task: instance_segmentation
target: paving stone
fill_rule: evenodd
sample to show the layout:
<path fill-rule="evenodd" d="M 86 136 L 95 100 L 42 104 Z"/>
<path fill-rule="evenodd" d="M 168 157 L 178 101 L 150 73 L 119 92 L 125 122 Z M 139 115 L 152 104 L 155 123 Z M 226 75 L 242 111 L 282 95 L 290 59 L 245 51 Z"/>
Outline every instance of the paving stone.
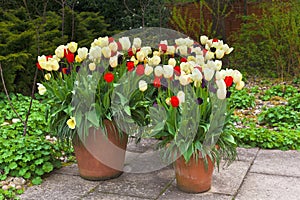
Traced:
<path fill-rule="evenodd" d="M 59 200 L 69 200 L 67 199 L 73 200 L 78 199 L 89 191 L 93 189 L 101 183 L 97 182 L 89 181 L 83 179 L 78 176 L 66 175 L 52 173 L 41 185 L 29 187 L 20 197 L 23 200 L 48 200 L 52 199 Z"/>
<path fill-rule="evenodd" d="M 219 194 L 213 193 L 209 191 L 210 192 L 198 193 L 199 194 L 186 193 L 182 191 L 179 190 L 176 186 L 176 181 L 174 181 L 170 187 L 157 199 L 162 200 L 196 200 L 200 199 L 205 200 L 231 200 L 232 198 L 233 197 L 229 195 Z"/>
<path fill-rule="evenodd" d="M 300 178 L 274 175 L 261 174 L 253 173 L 249 173 L 246 178 L 244 183 L 239 192 L 235 200 L 263 200 L 268 199 L 273 200 L 299 200 L 300 194 Z"/>
<path fill-rule="evenodd" d="M 118 178 L 102 182 L 95 190 L 91 195 L 93 196 L 98 195 L 102 193 L 110 193 L 128 196 L 133 196 L 143 198 L 154 198 L 158 197 L 161 192 L 163 191 L 166 186 L 170 184 L 174 179 L 174 172 L 172 168 L 168 167 L 159 171 L 145 174 L 132 174 L 124 173 Z"/>
<path fill-rule="evenodd" d="M 270 150 L 260 150 L 258 154 L 250 171 L 252 172 L 269 174 L 273 174 L 289 176 L 293 176 L 300 177 L 300 152 L 298 151 L 290 151 Z"/>
<path fill-rule="evenodd" d="M 68 175 L 79 176 L 78 165 L 75 163 L 70 165 L 60 168 L 62 169 L 55 170 L 53 173 L 60 174 Z"/>
<path fill-rule="evenodd" d="M 236 193 L 242 182 L 242 181 L 246 175 L 249 168 L 251 164 L 250 162 L 234 161 L 229 167 L 225 168 L 220 168 L 220 169 L 219 173 L 216 168 L 213 174 L 213 176 L 212 187 L 210 191 L 214 193 L 218 193 L 230 195 L 234 195 Z"/>
<path fill-rule="evenodd" d="M 147 198 L 142 198 L 131 196 L 125 196 L 117 194 L 100 193 L 96 193 L 98 194 L 94 194 L 86 196 L 85 197 L 80 199 L 81 200 L 109 200 L 107 199 L 112 200 L 140 200 L 145 199 Z"/>
<path fill-rule="evenodd" d="M 250 161 L 252 162 L 256 155 L 259 150 L 259 148 L 237 148 L 237 153 L 238 155 L 237 160 L 240 161 Z"/>
<path fill-rule="evenodd" d="M 136 144 L 136 139 L 132 138 L 129 138 L 127 146 L 127 151 L 134 152 L 144 152 L 150 149 L 154 149 L 154 148 L 158 142 L 158 140 L 156 139 L 141 139 L 139 143 Z"/>

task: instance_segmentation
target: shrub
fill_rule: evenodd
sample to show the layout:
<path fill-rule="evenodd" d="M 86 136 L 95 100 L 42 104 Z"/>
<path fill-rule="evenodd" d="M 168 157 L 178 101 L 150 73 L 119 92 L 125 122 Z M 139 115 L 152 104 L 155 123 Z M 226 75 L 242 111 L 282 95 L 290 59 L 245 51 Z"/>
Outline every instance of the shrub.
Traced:
<path fill-rule="evenodd" d="M 246 109 L 247 108 L 256 106 L 255 105 L 255 99 L 254 95 L 250 94 L 249 93 L 246 89 L 244 90 L 238 90 L 232 91 L 232 93 L 229 99 L 229 103 L 232 109 L 233 108 Z"/>
<path fill-rule="evenodd" d="M 289 98 L 293 96 L 298 93 L 298 89 L 290 85 L 275 85 L 277 86 L 273 86 L 264 93 L 264 95 L 261 95 L 260 98 L 265 101 L 272 99 L 270 98 L 276 96 L 277 96 L 285 98 Z"/>

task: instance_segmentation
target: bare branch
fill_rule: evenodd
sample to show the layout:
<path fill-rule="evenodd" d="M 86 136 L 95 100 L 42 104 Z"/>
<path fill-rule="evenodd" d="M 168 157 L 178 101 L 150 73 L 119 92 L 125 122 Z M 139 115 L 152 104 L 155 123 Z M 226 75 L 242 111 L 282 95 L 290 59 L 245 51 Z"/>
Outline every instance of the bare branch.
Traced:
<path fill-rule="evenodd" d="M 127 10 L 132 14 L 141 18 L 143 17 L 131 11 L 128 6 L 126 2 L 126 0 L 124 0 L 124 4 Z"/>
<path fill-rule="evenodd" d="M 24 121 L 23 120 L 15 109 L 12 103 L 8 93 L 4 79 L 4 76 L 3 75 L 1 63 L 0 64 L 0 73 L 3 86 L 6 96 L 8 100 L 8 102 L 13 111 L 21 121 L 24 125 Z"/>

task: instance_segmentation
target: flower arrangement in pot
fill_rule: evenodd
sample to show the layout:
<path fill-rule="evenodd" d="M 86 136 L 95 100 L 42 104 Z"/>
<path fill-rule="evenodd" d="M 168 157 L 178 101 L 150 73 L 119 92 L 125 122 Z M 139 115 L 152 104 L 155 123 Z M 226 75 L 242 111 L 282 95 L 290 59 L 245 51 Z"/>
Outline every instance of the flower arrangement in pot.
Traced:
<path fill-rule="evenodd" d="M 55 51 L 55 55 L 38 57 L 37 67 L 45 73 L 45 81 L 38 83 L 38 89 L 40 94 L 44 96 L 44 101 L 48 106 L 47 117 L 52 131 L 54 132 L 61 142 L 68 142 L 72 140 L 80 174 L 83 178 L 93 180 L 103 180 L 116 177 L 122 173 L 128 135 L 115 125 L 111 105 L 111 97 L 119 79 L 131 69 L 127 60 L 129 59 L 128 50 L 132 46 L 129 38 L 123 37 L 116 41 L 112 38 L 106 37 L 100 37 L 92 42 L 90 49 L 85 47 L 79 48 L 76 42 L 71 42 L 66 45 L 60 45 Z M 135 107 L 130 109 L 132 113 L 143 107 L 138 100 L 132 100 Z M 138 37 L 132 42 L 135 48 L 139 47 L 140 43 Z M 136 123 L 144 123 L 144 119 L 140 118 L 136 118 Z"/>
<path fill-rule="evenodd" d="M 164 151 L 162 157 L 167 160 L 173 160 L 176 174 L 177 184 L 180 189 L 187 192 L 203 192 L 209 190 L 211 186 L 211 179 L 214 165 L 219 166 L 221 157 L 230 163 L 236 158 L 236 144 L 232 135 L 223 131 L 228 123 L 232 112 L 227 104 L 227 98 L 230 98 L 230 90 L 233 89 L 241 90 L 244 86 L 242 79 L 242 75 L 239 71 L 230 69 L 222 69 L 222 58 L 233 51 L 228 45 L 217 39 L 208 39 L 207 36 L 201 36 L 201 45 L 188 38 L 180 38 L 173 41 L 161 41 L 157 49 L 145 57 L 144 68 L 144 72 L 139 80 L 140 91 L 155 90 L 153 98 L 155 99 L 153 106 L 149 108 L 150 117 L 151 131 L 145 128 L 141 137 L 154 137 L 160 139 L 160 146 Z M 194 172 L 188 171 L 196 166 Z M 207 175 L 207 178 L 203 178 L 202 175 Z M 136 59 L 140 56 L 136 54 Z"/>

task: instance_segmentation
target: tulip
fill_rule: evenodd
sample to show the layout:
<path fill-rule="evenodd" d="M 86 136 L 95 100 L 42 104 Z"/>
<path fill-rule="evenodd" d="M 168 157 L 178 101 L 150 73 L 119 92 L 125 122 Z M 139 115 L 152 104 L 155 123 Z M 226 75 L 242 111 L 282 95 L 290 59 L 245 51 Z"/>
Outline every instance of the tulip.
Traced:
<path fill-rule="evenodd" d="M 203 71 L 205 80 L 210 81 L 214 75 L 215 72 L 216 71 L 210 68 L 204 68 Z"/>
<path fill-rule="evenodd" d="M 183 91 L 179 91 L 177 94 L 178 100 L 179 98 L 179 102 L 180 104 L 184 102 L 185 102 L 185 93 Z"/>
<path fill-rule="evenodd" d="M 122 50 L 124 51 L 128 51 L 129 47 L 130 49 L 131 43 L 129 39 L 129 37 L 123 37 L 119 39 L 120 44 L 121 42 Z"/>
<path fill-rule="evenodd" d="M 118 56 L 112 56 L 114 57 L 110 57 L 109 63 L 112 68 L 113 68 L 117 67 L 118 63 Z"/>
<path fill-rule="evenodd" d="M 241 90 L 245 85 L 244 81 L 241 81 L 236 84 L 236 88 L 237 90 Z"/>
<path fill-rule="evenodd" d="M 173 75 L 174 69 L 172 65 L 163 65 L 163 74 L 165 78 L 171 78 Z"/>
<path fill-rule="evenodd" d="M 103 47 L 101 51 L 104 57 L 106 58 L 110 58 L 111 56 L 111 50 L 108 46 L 104 46 L 106 47 Z"/>
<path fill-rule="evenodd" d="M 99 37 L 98 39 L 98 43 L 97 41 L 98 45 L 98 46 L 103 47 L 104 47 L 108 46 L 109 42 L 109 40 L 107 36 L 105 37 Z"/>
<path fill-rule="evenodd" d="M 158 65 L 161 61 L 161 58 L 158 56 L 153 56 L 153 57 L 149 59 L 149 65 L 154 66 Z"/>
<path fill-rule="evenodd" d="M 209 51 L 208 51 L 205 56 L 205 60 L 210 60 L 214 58 L 214 53 Z"/>
<path fill-rule="evenodd" d="M 176 60 L 174 58 L 170 58 L 168 61 L 168 65 L 170 65 L 174 67 L 176 66 Z"/>
<path fill-rule="evenodd" d="M 187 56 L 188 55 L 187 46 L 178 46 L 177 48 L 177 52 L 182 56 Z"/>
<path fill-rule="evenodd" d="M 226 91 L 226 85 L 224 80 L 222 79 L 218 79 L 220 80 L 216 80 L 216 84 L 218 88 L 219 89 L 224 90 L 225 89 Z"/>
<path fill-rule="evenodd" d="M 218 49 L 216 51 L 216 58 L 219 59 L 223 58 L 224 57 L 224 53 L 226 53 L 222 50 Z"/>
<path fill-rule="evenodd" d="M 96 68 L 96 64 L 94 63 L 90 63 L 88 66 L 90 70 L 90 71 L 94 71 Z"/>
<path fill-rule="evenodd" d="M 145 72 L 145 75 L 149 76 L 153 71 L 153 67 L 152 67 L 147 64 L 146 63 L 144 74 Z"/>
<path fill-rule="evenodd" d="M 66 47 L 63 45 L 61 45 L 57 47 L 55 51 L 55 55 L 59 58 L 63 58 L 64 56 L 64 51 Z"/>
<path fill-rule="evenodd" d="M 52 58 L 49 58 L 48 60 L 48 64 L 52 70 L 57 71 L 59 69 L 59 65 L 58 61 Z"/>
<path fill-rule="evenodd" d="M 197 82 L 201 82 L 203 78 L 202 74 L 199 69 L 195 68 L 194 68 L 192 72 L 191 78 L 192 80 Z"/>
<path fill-rule="evenodd" d="M 140 51 L 136 53 L 136 57 L 138 61 L 143 62 L 145 58 L 145 55 L 143 51 Z"/>
<path fill-rule="evenodd" d="M 170 100 L 171 105 L 174 107 L 178 107 L 180 103 L 180 101 L 178 97 L 176 96 L 172 96 Z"/>
<path fill-rule="evenodd" d="M 167 46 L 167 49 L 166 54 L 171 55 L 175 54 L 175 46 Z"/>
<path fill-rule="evenodd" d="M 50 73 L 46 73 L 48 74 L 44 74 L 46 75 L 44 76 L 46 80 L 50 80 L 51 76 L 51 74 Z"/>
<path fill-rule="evenodd" d="M 185 40 L 183 38 L 179 38 L 175 40 L 176 45 L 179 46 L 185 45 Z"/>
<path fill-rule="evenodd" d="M 75 53 L 77 49 L 78 45 L 76 42 L 71 42 L 67 44 L 67 47 L 71 53 Z"/>
<path fill-rule="evenodd" d="M 47 91 L 44 85 L 40 83 L 37 83 L 38 87 L 38 92 L 40 95 L 44 95 L 46 92 Z"/>
<path fill-rule="evenodd" d="M 147 90 L 147 82 L 143 80 L 140 80 L 139 83 L 139 90 L 143 92 Z"/>
<path fill-rule="evenodd" d="M 200 40 L 202 45 L 205 45 L 207 43 L 208 39 L 208 37 L 203 35 L 204 36 L 200 36 Z"/>
<path fill-rule="evenodd" d="M 133 46 L 137 49 L 141 48 L 141 44 L 142 42 L 140 38 L 134 38 L 133 41 Z"/>
<path fill-rule="evenodd" d="M 101 57 L 101 47 L 97 46 L 93 46 L 95 47 L 91 47 L 89 53 L 89 57 L 92 61 L 97 62 L 95 61 L 100 61 Z"/>
<path fill-rule="evenodd" d="M 217 97 L 220 99 L 225 99 L 226 98 L 226 94 L 227 94 L 226 88 L 224 89 L 217 89 Z"/>
<path fill-rule="evenodd" d="M 154 70 L 154 73 L 156 77 L 161 77 L 163 75 L 164 71 L 162 67 L 160 66 L 156 66 Z"/>
<path fill-rule="evenodd" d="M 191 79 L 190 75 L 182 75 L 179 77 L 179 81 L 181 85 L 185 86 L 189 84 Z"/>
<path fill-rule="evenodd" d="M 108 45 L 111 50 L 111 51 L 116 52 L 118 50 L 118 46 L 116 42 L 114 41 L 112 42 Z"/>
<path fill-rule="evenodd" d="M 74 117 L 69 117 L 71 118 L 67 120 L 67 124 L 70 129 L 75 129 L 76 125 L 76 121 Z"/>
<path fill-rule="evenodd" d="M 189 38 L 185 38 L 184 41 L 184 42 L 187 47 L 191 47 L 194 43 L 194 40 L 193 40 Z"/>
<path fill-rule="evenodd" d="M 151 47 L 147 46 L 145 47 L 143 47 L 139 50 L 142 51 L 143 51 L 145 55 L 146 56 L 147 56 L 152 53 L 152 51 Z"/>

